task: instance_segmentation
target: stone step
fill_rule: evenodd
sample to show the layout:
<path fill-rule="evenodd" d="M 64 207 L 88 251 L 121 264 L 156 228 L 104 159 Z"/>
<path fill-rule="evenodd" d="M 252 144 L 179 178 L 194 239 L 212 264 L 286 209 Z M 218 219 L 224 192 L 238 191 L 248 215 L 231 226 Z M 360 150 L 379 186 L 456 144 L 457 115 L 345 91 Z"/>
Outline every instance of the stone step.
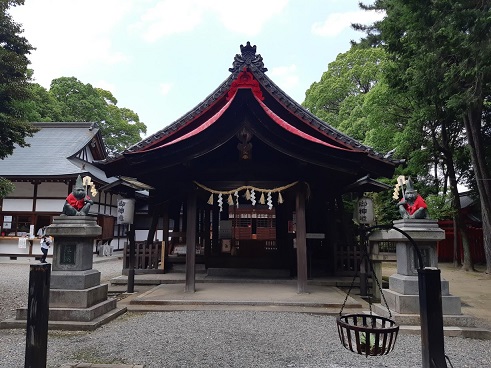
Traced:
<path fill-rule="evenodd" d="M 286 269 L 263 269 L 241 268 L 208 268 L 207 272 L 208 276 L 217 276 L 224 277 L 257 278 L 280 279 L 290 279 L 290 271 Z"/>

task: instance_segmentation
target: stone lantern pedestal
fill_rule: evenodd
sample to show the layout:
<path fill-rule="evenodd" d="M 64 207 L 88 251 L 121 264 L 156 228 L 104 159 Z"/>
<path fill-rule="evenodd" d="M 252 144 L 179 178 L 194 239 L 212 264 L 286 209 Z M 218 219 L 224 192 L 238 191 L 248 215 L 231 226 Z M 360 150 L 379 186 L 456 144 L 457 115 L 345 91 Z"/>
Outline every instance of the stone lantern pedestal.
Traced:
<path fill-rule="evenodd" d="M 404 315 L 414 323 L 419 319 L 419 299 L 418 270 L 420 266 L 416 251 L 407 237 L 395 230 L 377 231 L 370 236 L 370 242 L 396 242 L 397 273 L 390 276 L 389 281 L 389 289 L 383 289 L 384 296 L 390 310 L 397 320 L 399 316 Z M 438 268 L 437 242 L 445 237 L 444 230 L 440 229 L 436 221 L 424 219 L 403 219 L 394 222 L 393 226 L 407 233 L 417 244 L 423 259 L 424 267 Z M 449 295 L 449 282 L 441 279 L 442 309 L 443 315 L 461 315 L 461 301 L 459 297 Z M 387 307 L 383 304 L 377 304 L 373 306 L 375 312 L 384 316 L 388 315 Z"/>
<path fill-rule="evenodd" d="M 54 251 L 50 285 L 49 308 L 49 319 L 48 323 L 49 329 L 78 330 L 93 330 L 126 312 L 126 308 L 118 308 L 116 299 L 108 299 L 108 284 L 100 284 L 100 272 L 93 268 L 93 248 L 94 240 L 102 231 L 101 227 L 97 225 L 95 216 L 68 216 L 62 215 L 54 218 L 53 224 L 47 228 L 47 235 L 54 237 Z M 15 321 L 8 321 L 12 323 L 17 322 L 22 326 L 13 326 L 9 328 L 25 326 L 27 318 L 27 308 L 17 309 Z"/>

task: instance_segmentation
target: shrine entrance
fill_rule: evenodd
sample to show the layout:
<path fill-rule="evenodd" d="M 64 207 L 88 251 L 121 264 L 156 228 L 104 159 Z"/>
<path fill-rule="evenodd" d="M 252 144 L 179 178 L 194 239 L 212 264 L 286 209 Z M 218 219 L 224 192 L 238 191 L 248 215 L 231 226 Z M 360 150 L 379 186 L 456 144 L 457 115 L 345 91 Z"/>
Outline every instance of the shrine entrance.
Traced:
<path fill-rule="evenodd" d="M 304 109 L 268 78 L 261 55 L 256 54 L 256 47 L 247 43 L 234 58 L 230 76 L 202 102 L 178 120 L 125 151 L 97 164 L 107 175 L 136 177 L 139 181 L 151 185 L 149 211 L 154 218 L 149 233 L 149 241 L 153 239 L 159 216 L 163 217 L 165 240 L 169 233 L 169 219 L 179 222 L 179 210 L 183 213 L 182 227 L 176 234 L 185 255 L 186 273 L 185 291 L 194 292 L 196 264 L 204 262 L 206 268 L 216 267 L 289 270 L 291 276 L 297 278 L 298 293 L 305 292 L 308 276 L 316 276 L 316 272 L 336 274 L 337 264 L 350 269 L 350 255 L 345 251 L 346 259 L 335 258 L 336 250 L 348 245 L 346 241 L 352 234 L 347 227 L 341 200 L 342 194 L 386 190 L 381 184 L 371 178 L 391 177 L 395 167 L 394 162 L 333 128 Z"/>

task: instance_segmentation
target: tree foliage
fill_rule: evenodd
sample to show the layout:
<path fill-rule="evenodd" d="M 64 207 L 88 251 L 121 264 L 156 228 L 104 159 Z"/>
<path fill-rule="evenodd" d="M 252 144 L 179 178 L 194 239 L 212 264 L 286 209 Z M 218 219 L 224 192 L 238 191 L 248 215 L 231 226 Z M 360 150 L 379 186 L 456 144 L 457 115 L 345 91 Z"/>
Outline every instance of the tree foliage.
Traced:
<path fill-rule="evenodd" d="M 26 123 L 25 113 L 20 107 L 22 102 L 30 99 L 29 78 L 28 67 L 29 63 L 28 56 L 33 48 L 25 38 L 21 36 L 22 30 L 20 25 L 13 21 L 8 11 L 11 6 L 16 6 L 21 5 L 25 2 L 21 0 L 4 0 L 0 2 L 0 140 L 2 143 L 0 146 L 0 160 L 13 153 L 14 145 L 26 146 L 25 138 L 31 135 L 36 131 L 30 124 Z"/>
<path fill-rule="evenodd" d="M 100 126 L 102 135 L 108 149 L 111 153 L 123 150 L 127 147 L 140 141 L 142 133 L 146 133 L 146 125 L 139 120 L 139 115 L 127 108 L 118 108 L 116 99 L 110 91 L 94 87 L 90 84 L 85 84 L 74 77 L 62 77 L 52 80 L 49 91 L 36 84 L 31 85 L 34 97 L 28 104 L 29 117 L 30 121 L 53 121 L 76 122 L 97 122 Z"/>
<path fill-rule="evenodd" d="M 460 163 L 454 165 L 455 157 L 460 159 L 466 155 L 456 156 L 453 152 L 456 144 L 461 145 L 461 131 L 465 131 L 477 187 L 480 195 L 488 273 L 491 272 L 491 186 L 485 141 L 486 137 L 484 130 L 487 105 L 491 90 L 491 3 L 471 0 L 458 1 L 446 0 L 425 1 L 413 0 L 376 0 L 373 5 L 363 7 L 368 10 L 385 11 L 386 15 L 384 19 L 370 26 L 358 28 L 368 31 L 366 44 L 381 44 L 391 58 L 393 70 L 389 70 L 389 82 L 394 89 L 409 93 L 418 103 L 419 108 L 414 111 L 425 123 L 424 127 L 440 134 L 430 136 L 435 151 L 440 154 L 448 169 L 459 167 Z M 449 171 L 448 176 L 451 182 L 451 186 L 456 192 L 457 174 Z M 454 195 L 454 205 L 457 205 L 457 196 Z"/>
<path fill-rule="evenodd" d="M 13 21 L 8 11 L 10 7 L 23 5 L 24 0 L 0 0 L 0 143 L 0 160 L 12 154 L 15 145 L 26 146 L 25 138 L 32 135 L 36 130 L 27 121 L 24 111 L 21 107 L 23 102 L 30 98 L 29 75 L 28 67 L 29 63 L 28 56 L 33 48 L 25 38 L 21 36 L 22 30 L 20 25 Z M 0 199 L 13 190 L 13 185 L 4 178 L 0 178 Z"/>

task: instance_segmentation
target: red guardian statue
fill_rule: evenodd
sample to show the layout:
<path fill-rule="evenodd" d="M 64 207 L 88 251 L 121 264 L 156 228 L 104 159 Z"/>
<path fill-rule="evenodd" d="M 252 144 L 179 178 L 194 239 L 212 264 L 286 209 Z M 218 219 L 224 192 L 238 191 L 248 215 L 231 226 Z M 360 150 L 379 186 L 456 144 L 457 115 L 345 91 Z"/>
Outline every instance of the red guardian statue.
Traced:
<path fill-rule="evenodd" d="M 72 193 L 67 196 L 66 201 L 63 208 L 63 214 L 69 216 L 85 216 L 89 213 L 90 207 L 93 203 L 93 202 L 87 194 L 82 179 L 79 174 L 74 187 Z"/>
<path fill-rule="evenodd" d="M 403 219 L 425 219 L 428 217 L 427 210 L 427 205 L 424 199 L 417 192 L 413 187 L 413 183 L 410 177 L 404 182 L 404 178 L 398 177 L 398 184 L 395 186 L 398 192 L 399 187 L 405 184 L 406 188 L 405 193 L 403 190 L 403 197 L 397 204 L 400 214 Z"/>

